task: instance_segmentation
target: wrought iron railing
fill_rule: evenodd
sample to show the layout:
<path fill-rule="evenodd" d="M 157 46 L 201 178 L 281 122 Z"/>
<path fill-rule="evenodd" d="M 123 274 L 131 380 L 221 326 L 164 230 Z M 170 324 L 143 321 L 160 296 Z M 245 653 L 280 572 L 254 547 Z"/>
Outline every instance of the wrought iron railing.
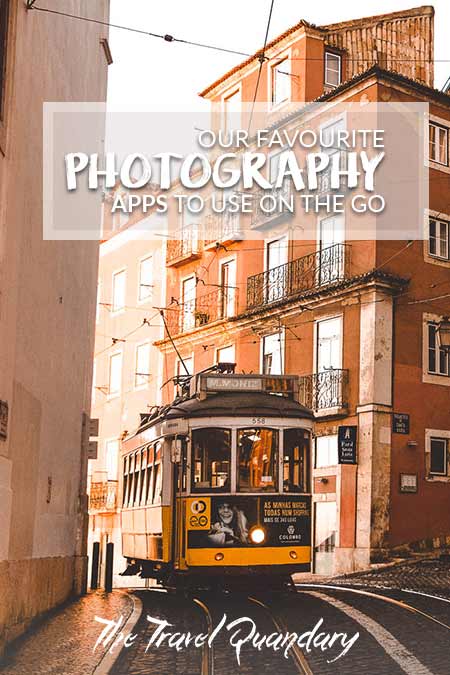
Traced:
<path fill-rule="evenodd" d="M 89 509 L 102 512 L 115 511 L 117 506 L 118 481 L 107 480 L 109 481 L 95 482 L 91 483 L 89 498 Z"/>
<path fill-rule="evenodd" d="M 271 303 L 296 294 L 346 279 L 349 261 L 349 245 L 339 243 L 328 247 L 311 254 L 276 267 L 248 278 L 247 283 L 247 308 L 252 308 Z"/>
<path fill-rule="evenodd" d="M 186 301 L 177 307 L 169 307 L 166 311 L 165 316 L 167 325 L 171 335 L 179 334 L 211 323 L 218 320 L 228 318 L 232 316 L 236 313 L 237 301 L 237 288 L 229 286 L 217 288 L 210 292 L 200 295 L 194 299 Z"/>
<path fill-rule="evenodd" d="M 315 411 L 324 410 L 334 408 L 348 408 L 347 394 L 348 384 L 348 370 L 340 369 L 330 369 L 322 372 L 299 377 L 299 399 L 302 404 Z"/>
<path fill-rule="evenodd" d="M 253 194 L 253 203 L 251 217 L 251 227 L 256 228 L 262 226 L 275 219 L 279 219 L 285 215 L 292 215 L 291 202 L 293 195 L 292 187 L 290 181 L 285 181 L 282 187 L 269 190 L 256 190 Z M 272 195 L 273 199 L 261 199 Z M 288 207 L 284 202 L 285 199 Z"/>
<path fill-rule="evenodd" d="M 199 238 L 200 225 L 195 224 L 184 227 L 173 235 L 175 238 L 168 239 L 167 245 L 166 264 L 173 264 L 184 261 L 200 254 L 201 252 L 201 242 Z"/>

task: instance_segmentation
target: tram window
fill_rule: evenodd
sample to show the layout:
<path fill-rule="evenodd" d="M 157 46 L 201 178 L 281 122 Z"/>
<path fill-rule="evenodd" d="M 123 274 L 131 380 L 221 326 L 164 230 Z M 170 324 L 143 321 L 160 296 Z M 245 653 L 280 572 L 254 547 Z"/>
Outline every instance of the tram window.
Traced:
<path fill-rule="evenodd" d="M 266 428 L 239 429 L 237 445 L 238 459 L 238 490 L 248 492 L 265 490 L 278 491 L 278 430 Z"/>
<path fill-rule="evenodd" d="M 122 499 L 122 503 L 125 507 L 126 503 L 127 494 L 128 480 L 128 457 L 125 457 L 123 461 L 123 486 Z"/>
<path fill-rule="evenodd" d="M 155 487 L 153 499 L 153 504 L 161 504 L 162 479 L 162 469 L 161 464 L 159 461 L 155 466 Z"/>
<path fill-rule="evenodd" d="M 147 466 L 146 487 L 146 498 L 145 500 L 146 504 L 151 504 L 152 500 L 152 480 L 153 468 L 152 464 Z"/>
<path fill-rule="evenodd" d="M 195 430 L 192 435 L 193 458 L 192 491 L 230 491 L 231 441 L 231 431 L 227 429 L 208 428 Z"/>
<path fill-rule="evenodd" d="M 289 429 L 284 431 L 284 450 L 283 473 L 283 492 L 309 492 L 310 441 L 309 432 L 299 429 Z"/>
<path fill-rule="evenodd" d="M 129 458 L 129 473 L 128 486 L 127 505 L 128 507 L 132 506 L 132 500 L 134 480 L 134 468 L 135 458 L 132 454 Z"/>
<path fill-rule="evenodd" d="M 137 504 L 138 486 L 139 482 L 140 468 L 140 457 L 139 453 L 135 453 L 135 462 L 134 481 L 132 501 L 132 506 L 136 506 Z"/>
<path fill-rule="evenodd" d="M 139 505 L 143 505 L 143 498 L 145 494 L 144 490 L 145 484 L 146 473 L 147 461 L 147 450 L 145 449 L 141 451 L 141 461 L 140 482 L 139 501 Z"/>

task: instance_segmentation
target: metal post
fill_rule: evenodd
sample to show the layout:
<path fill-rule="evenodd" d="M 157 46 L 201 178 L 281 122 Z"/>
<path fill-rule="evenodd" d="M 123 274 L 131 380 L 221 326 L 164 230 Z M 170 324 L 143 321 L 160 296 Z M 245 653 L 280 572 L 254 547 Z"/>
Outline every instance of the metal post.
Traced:
<path fill-rule="evenodd" d="M 108 542 L 106 548 L 106 553 L 105 576 L 105 592 L 112 592 L 113 582 L 113 567 L 114 549 L 114 545 L 112 542 Z"/>
<path fill-rule="evenodd" d="M 91 589 L 94 590 L 98 588 L 99 564 L 100 546 L 100 542 L 93 542 L 92 553 L 91 578 Z"/>

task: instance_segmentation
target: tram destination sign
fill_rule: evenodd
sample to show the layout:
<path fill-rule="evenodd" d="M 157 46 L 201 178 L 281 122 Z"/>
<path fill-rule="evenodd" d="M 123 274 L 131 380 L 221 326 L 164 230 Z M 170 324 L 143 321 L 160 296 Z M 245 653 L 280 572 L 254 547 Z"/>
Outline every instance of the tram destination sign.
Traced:
<path fill-rule="evenodd" d="M 357 463 L 357 426 L 340 426 L 338 429 L 338 460 L 339 464 L 350 464 L 352 465 Z"/>
<path fill-rule="evenodd" d="M 292 397 L 298 390 L 298 376 L 256 375 L 210 375 L 202 374 L 199 379 L 200 385 L 200 392 L 206 393 L 221 392 L 267 392 L 287 394 Z"/>

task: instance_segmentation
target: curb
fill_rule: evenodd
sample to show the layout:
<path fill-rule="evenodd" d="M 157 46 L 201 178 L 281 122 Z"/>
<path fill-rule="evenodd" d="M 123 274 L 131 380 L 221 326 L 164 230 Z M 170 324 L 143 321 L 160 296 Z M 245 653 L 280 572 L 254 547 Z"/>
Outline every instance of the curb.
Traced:
<path fill-rule="evenodd" d="M 142 614 L 143 606 L 142 602 L 135 594 L 126 594 L 132 601 L 133 607 L 124 625 L 121 629 L 124 633 L 131 633 Z M 112 653 L 107 650 L 93 671 L 91 675 L 108 675 L 122 652 L 123 647 Z"/>

